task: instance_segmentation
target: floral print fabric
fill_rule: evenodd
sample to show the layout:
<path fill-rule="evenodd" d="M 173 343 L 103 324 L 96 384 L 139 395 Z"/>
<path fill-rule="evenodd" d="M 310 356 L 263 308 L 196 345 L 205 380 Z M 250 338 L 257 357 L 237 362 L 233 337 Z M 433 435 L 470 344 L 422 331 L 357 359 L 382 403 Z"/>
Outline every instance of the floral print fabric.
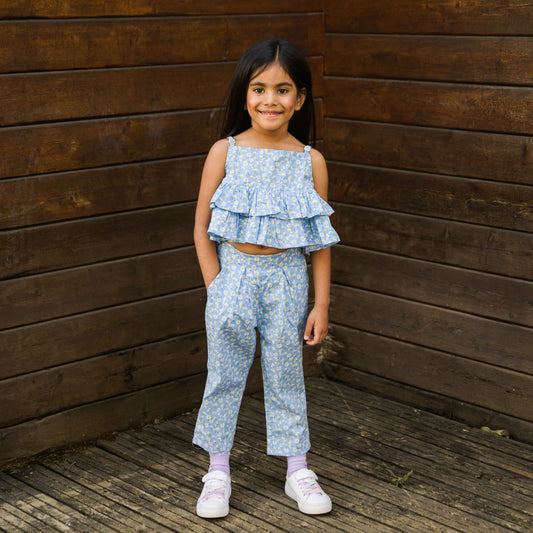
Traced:
<path fill-rule="evenodd" d="M 208 341 L 208 376 L 201 408 L 198 415 L 193 442 L 211 453 L 229 452 L 232 448 L 239 409 L 249 370 L 254 358 L 257 328 L 260 337 L 267 429 L 267 454 L 272 455 L 291 456 L 303 454 L 310 448 L 302 360 L 302 342 L 307 310 L 308 279 L 306 262 L 301 250 L 295 249 L 272 255 L 251 255 L 240 252 L 227 242 L 218 246 L 221 271 L 208 288 L 208 302 L 206 308 L 206 326 Z"/>
<path fill-rule="evenodd" d="M 211 199 L 212 216 L 208 232 L 212 240 L 259 244 L 282 249 L 293 248 L 302 248 L 306 253 L 330 246 L 340 240 L 331 224 L 329 218 L 333 211 L 329 204 L 320 197 L 314 187 L 310 147 L 306 146 L 303 152 L 237 146 L 230 136 L 224 178 Z"/>

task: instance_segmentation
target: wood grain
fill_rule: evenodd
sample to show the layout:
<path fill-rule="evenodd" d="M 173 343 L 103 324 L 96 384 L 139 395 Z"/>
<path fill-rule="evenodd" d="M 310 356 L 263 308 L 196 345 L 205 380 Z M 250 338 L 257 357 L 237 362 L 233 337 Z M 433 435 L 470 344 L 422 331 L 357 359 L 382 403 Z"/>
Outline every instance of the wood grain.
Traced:
<path fill-rule="evenodd" d="M 497 276 L 480 271 L 470 270 L 380 252 L 339 245 L 332 249 L 332 279 L 339 284 L 430 304 L 436 306 L 525 326 L 533 328 L 533 283 L 504 276 Z"/>
<path fill-rule="evenodd" d="M 71 170 L 78 170 L 118 164 L 205 154 L 218 138 L 219 114 L 217 109 L 161 113 L 124 117 L 33 125 L 0 129 L 0 179 Z M 323 132 L 321 125 L 322 103 L 318 98 L 315 102 L 318 119 L 317 136 L 321 136 Z"/>
<path fill-rule="evenodd" d="M 98 215 L 115 213 L 182 202 L 195 201 L 198 193 L 204 156 L 182 158 L 120 165 L 92 170 L 70 171 L 53 174 L 28 177 L 24 179 L 4 180 L 0 185 L 3 200 L 0 204 L 0 229 L 7 229 L 75 219 Z"/>
<path fill-rule="evenodd" d="M 0 439 L 3 444 L 0 448 L 0 465 L 21 457 L 28 457 L 50 449 L 69 445 L 108 435 L 118 430 L 136 427 L 152 422 L 156 419 L 167 418 L 189 411 L 199 406 L 205 385 L 206 376 L 205 371 L 185 377 L 165 382 L 155 386 L 104 399 L 55 413 L 6 428 L 0 428 Z M 245 394 L 260 391 L 262 387 L 260 361 L 256 359 L 251 368 Z M 304 349 L 304 370 L 307 377 L 316 374 L 315 350 Z M 195 364 L 191 357 L 196 356 L 202 361 L 202 353 L 196 349 L 193 335 L 190 339 L 181 341 L 182 346 L 189 344 L 192 348 L 183 362 Z M 179 344 L 160 346 L 165 354 L 168 349 L 172 350 Z"/>
<path fill-rule="evenodd" d="M 529 354 L 524 351 L 524 346 L 530 346 L 533 339 L 533 329 L 505 323 L 387 295 L 334 285 L 331 292 L 331 301 L 332 315 L 336 324 L 382 336 L 393 340 L 412 344 L 412 351 L 421 353 L 427 348 L 447 353 L 447 357 L 468 360 L 513 370 L 517 375 L 518 383 L 522 378 L 520 373 L 529 375 L 529 380 L 533 371 L 533 363 Z M 337 345 L 338 357 L 356 358 L 357 349 L 344 350 L 349 344 Z M 519 394 L 525 394 L 526 388 Z M 433 361 L 430 356 L 426 361 Z M 522 417 L 515 412 L 515 416 Z"/>
<path fill-rule="evenodd" d="M 330 172 L 330 200 L 341 202 L 396 211 L 496 227 L 529 232 L 533 232 L 533 187 L 514 184 L 451 177 L 441 175 L 341 163 L 330 163 L 328 167 Z"/>
<path fill-rule="evenodd" d="M 65 269 L 41 275 L 23 277 L 3 282 L 0 300 L 0 329 L 6 329 L 135 301 L 199 287 L 203 285 L 194 247 L 176 249 L 70 269 Z"/>
<path fill-rule="evenodd" d="M 235 66 L 234 62 L 222 63 L 211 63 L 203 65 L 155 66 L 128 68 L 116 68 L 13 74 L 0 77 L 0 96 L 6 104 L 0 111 L 0 125 L 5 126 L 87 118 L 105 117 L 180 110 L 192 110 L 222 105 L 225 92 Z"/>
<path fill-rule="evenodd" d="M 502 37 L 474 36 L 396 35 L 325 34 L 325 74 L 333 76 L 418 80 L 511 85 L 531 85 L 533 81 L 533 67 L 529 59 L 533 54 L 533 43 L 529 37 L 514 36 Z"/>
<path fill-rule="evenodd" d="M 7 178 L 52 172 L 74 170 L 123 163 L 168 158 L 206 153 L 216 138 L 218 115 L 215 111 L 202 110 L 197 111 L 174 112 L 105 119 L 67 122 L 0 129 L 0 178 Z"/>
<path fill-rule="evenodd" d="M 30 419 L 37 418 L 78 406 L 143 389 L 160 384 L 204 372 L 207 364 L 206 341 L 204 332 L 138 347 L 133 350 L 121 351 L 90 358 L 0 381 L 0 391 L 5 405 L 0 420 L 0 426 L 5 427 L 21 423 Z M 20 402 L 20 389 L 25 391 L 26 401 Z"/>
<path fill-rule="evenodd" d="M 335 323 L 415 345 L 420 349 L 427 348 L 449 353 L 448 357 L 466 358 L 470 360 L 511 369 L 517 373 L 533 374 L 533 364 L 528 353 L 522 347 L 531 345 L 533 338 L 533 329 L 501 322 L 391 296 L 335 285 L 332 289 L 332 313 Z M 356 349 L 346 354 L 340 349 L 341 357 L 355 357 Z"/>
<path fill-rule="evenodd" d="M 533 377 L 496 366 L 481 364 L 468 359 L 464 359 L 442 352 L 421 347 L 361 331 L 344 328 L 333 329 L 333 338 L 343 345 L 348 345 L 352 348 L 341 355 L 333 355 L 332 360 L 359 371 L 376 375 L 441 395 L 448 396 L 531 422 L 533 410 L 533 398 L 531 394 Z"/>
<path fill-rule="evenodd" d="M 527 135 L 533 134 L 533 88 L 517 87 L 485 87 L 457 84 L 425 83 L 406 81 L 363 80 L 346 78 L 330 77 L 325 80 L 325 98 L 328 103 L 328 116 L 332 118 L 340 118 L 389 123 L 415 125 L 478 131 L 513 133 Z M 335 97 L 342 94 L 344 98 Z"/>
<path fill-rule="evenodd" d="M 104 434 L 150 422 L 161 416 L 169 416 L 190 410 L 198 405 L 201 400 L 203 388 L 205 384 L 205 375 L 201 374 L 188 377 L 117 397 L 92 403 L 0 430 L 0 438 L 3 444 L 0 450 L 0 463 L 6 463 L 17 458 L 35 455 L 51 448 L 61 447 L 95 438 Z"/>
<path fill-rule="evenodd" d="M 401 169 L 405 169 L 467 177 L 533 185 L 533 178 L 531 172 L 533 165 L 533 138 L 529 136 L 510 135 L 388 124 L 380 124 L 327 118 L 325 128 L 325 152 L 327 157 L 332 160 Z"/>
<path fill-rule="evenodd" d="M 477 423 L 484 416 L 510 424 L 523 436 L 531 430 L 532 289 L 533 214 L 531 208 L 533 47 L 532 6 L 519 0 L 474 2 L 401 0 L 392 8 L 380 0 L 359 2 L 304 0 L 278 6 L 231 0 L 227 2 L 130 0 L 124 2 L 23 0 L 0 5 L 0 231 L 0 393 L 6 407 L 0 414 L 0 462 L 197 407 L 205 381 L 204 291 L 192 244 L 194 210 L 203 158 L 216 136 L 221 102 L 236 61 L 247 47 L 262 38 L 285 37 L 297 44 L 309 59 L 315 80 L 315 103 L 331 175 L 331 196 L 343 245 L 333 249 L 332 336 L 319 353 L 329 374 L 357 385 L 367 379 L 383 393 L 447 409 Z M 257 362 L 249 382 L 254 390 L 261 387 Z"/>
<path fill-rule="evenodd" d="M 116 351 L 133 349 L 137 346 L 172 338 L 204 329 L 205 289 L 194 289 L 116 306 L 39 323 L 27 326 L 0 331 L 0 380 Z"/>
<path fill-rule="evenodd" d="M 124 19 L 53 20 L 0 22 L 0 73 L 35 71 L 177 64 L 190 63 L 236 61 L 248 47 L 260 40 L 277 37 L 287 37 L 307 55 L 321 55 L 323 48 L 323 21 L 322 14 L 252 15 L 244 17 L 179 17 Z M 32 36 L 31 40 L 26 39 L 28 34 Z"/>
<path fill-rule="evenodd" d="M 211 15 L 224 15 L 272 13 L 273 9 L 270 3 L 259 4 L 250 2 L 246 0 L 227 0 L 223 2 L 213 2 L 209 0 L 181 0 L 177 2 L 173 0 L 136 0 L 108 2 L 107 0 L 63 0 L 59 2 L 51 2 L 47 0 L 20 0 L 16 2 L 8 2 L 0 6 L 0 17 L 8 19 L 13 18 L 52 18 L 142 16 Z M 275 9 L 276 13 L 292 13 L 322 11 L 322 4 L 321 0 L 294 0 L 286 4 L 277 4 Z"/>
<path fill-rule="evenodd" d="M 333 204 L 336 211 L 336 226 L 339 230 L 341 240 L 344 244 L 454 266 L 533 281 L 533 271 L 531 267 L 531 251 L 533 247 L 533 234 L 430 218 L 342 204 Z"/>
<path fill-rule="evenodd" d="M 308 58 L 313 75 L 319 132 L 322 136 L 323 13 L 320 1 L 300 0 L 275 9 L 270 5 L 256 6 L 237 0 L 221 3 L 134 0 L 125 2 L 24 0 L 0 5 L 0 127 L 0 388 L 8 401 L 21 407 L 0 413 L 2 458 L 30 455 L 54 446 L 60 446 L 197 406 L 205 380 L 204 290 L 192 242 L 195 205 L 204 156 L 217 137 L 222 100 L 237 60 L 251 44 L 265 38 L 286 37 L 299 46 Z M 250 386 L 258 388 L 258 365 Z"/>
<path fill-rule="evenodd" d="M 6 126 L 83 118 L 91 118 L 182 110 L 191 110 L 221 106 L 236 62 L 224 62 L 189 65 L 99 69 L 5 75 L 0 77 L 0 99 L 5 103 L 0 110 L 0 125 Z M 319 98 L 323 95 L 322 73 L 323 69 L 323 57 L 309 57 L 308 61 L 313 77 L 313 95 Z"/>
<path fill-rule="evenodd" d="M 533 90 L 531 5 L 515 0 L 502 4 L 494 0 L 470 2 L 401 0 L 392 7 L 381 0 L 343 1 L 325 3 L 325 150 L 330 172 L 330 199 L 336 211 L 334 221 L 344 244 L 333 249 L 332 336 L 324 351 L 325 374 L 358 387 L 367 387 L 394 398 L 477 424 L 508 423 L 522 438 L 531 439 L 532 368 L 528 360 L 532 339 L 533 271 L 531 257 L 533 229 L 532 128 Z"/>
<path fill-rule="evenodd" d="M 204 375 L 207 367 L 207 343 L 204 331 L 197 333 L 96 357 L 90 358 L 0 381 L 0 391 L 6 407 L 0 419 L 0 426 L 4 427 L 19 424 L 31 419 L 42 417 L 79 406 L 156 386 L 160 384 L 195 375 Z M 260 389 L 262 383 L 259 357 L 250 376 L 249 384 L 254 391 Z M 21 389 L 27 391 L 27 401 L 22 404 L 19 400 L 19 393 Z M 310 353 L 308 349 L 306 357 L 306 371 L 311 368 Z"/>
<path fill-rule="evenodd" d="M 0 280 L 15 277 L 88 264 L 162 250 L 192 244 L 192 235 L 195 206 L 194 202 L 176 205 L 84 219 L 63 223 L 36 226 L 0 233 Z"/>
<path fill-rule="evenodd" d="M 502 428 L 507 428 L 513 438 L 510 442 L 533 442 L 533 428 L 531 423 L 512 416 L 506 415 L 475 405 L 449 397 L 436 394 L 429 391 L 369 374 L 337 363 L 327 363 L 324 367 L 325 374 L 333 380 L 344 383 L 353 388 L 370 393 L 385 399 L 393 399 L 408 409 L 422 413 L 430 412 L 439 415 L 441 420 L 451 420 L 468 424 L 472 428 L 479 428 L 483 426 Z"/>
<path fill-rule="evenodd" d="M 533 16 L 533 8 L 530 3 L 519 0 L 507 0 L 504 7 L 499 0 L 476 0 L 464 2 L 453 0 L 434 0 L 430 2 L 423 0 L 397 0 L 393 10 L 387 0 L 361 0 L 354 2 L 347 0 L 341 0 L 333 2 L 326 2 L 325 8 L 326 22 L 326 31 L 331 32 L 360 33 L 444 34 L 507 35 L 531 35 L 533 31 L 531 20 Z"/>

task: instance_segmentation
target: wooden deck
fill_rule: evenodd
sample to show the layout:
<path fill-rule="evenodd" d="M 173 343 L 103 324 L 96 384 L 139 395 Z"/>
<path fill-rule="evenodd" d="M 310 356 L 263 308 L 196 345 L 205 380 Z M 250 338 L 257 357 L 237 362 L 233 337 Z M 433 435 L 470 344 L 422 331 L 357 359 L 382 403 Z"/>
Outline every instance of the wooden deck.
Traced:
<path fill-rule="evenodd" d="M 8 532 L 138 532 L 301 531 L 312 532 L 498 532 L 533 532 L 533 447 L 464 426 L 456 422 L 376 397 L 327 380 L 312 378 L 307 381 L 312 447 L 308 460 L 335 504 L 330 515 L 311 517 L 299 513 L 283 493 L 284 459 L 265 456 L 264 416 L 261 398 L 257 396 L 244 398 L 232 460 L 233 491 L 230 516 L 209 522 L 195 516 L 195 505 L 207 463 L 206 454 L 190 445 L 196 412 L 99 440 L 95 445 L 50 455 L 25 465 L 10 468 L 0 473 L 0 530 Z"/>

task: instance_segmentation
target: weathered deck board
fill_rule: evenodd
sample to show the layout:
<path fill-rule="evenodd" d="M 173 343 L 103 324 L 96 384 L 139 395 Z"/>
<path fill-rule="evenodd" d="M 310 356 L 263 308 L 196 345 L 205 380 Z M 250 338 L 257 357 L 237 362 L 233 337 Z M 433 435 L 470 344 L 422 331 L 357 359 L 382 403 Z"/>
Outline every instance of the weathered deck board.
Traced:
<path fill-rule="evenodd" d="M 258 395 L 244 399 L 232 457 L 233 490 L 230 515 L 224 520 L 204 521 L 195 515 L 195 505 L 208 462 L 206 454 L 193 448 L 191 441 L 196 413 L 121 433 L 90 446 L 46 456 L 26 465 L 11 467 L 0 474 L 0 532 L 73 531 L 135 532 L 139 531 L 182 532 L 256 531 L 261 533 L 302 530 L 313 532 L 469 532 L 525 532 L 533 529 L 533 447 L 501 438 L 438 416 L 377 397 L 331 381 L 313 378 L 308 381 L 309 416 L 313 446 L 308 459 L 335 503 L 330 515 L 313 517 L 301 514 L 283 492 L 284 459 L 265 456 L 264 408 Z M 392 483 L 411 471 L 402 488 Z"/>

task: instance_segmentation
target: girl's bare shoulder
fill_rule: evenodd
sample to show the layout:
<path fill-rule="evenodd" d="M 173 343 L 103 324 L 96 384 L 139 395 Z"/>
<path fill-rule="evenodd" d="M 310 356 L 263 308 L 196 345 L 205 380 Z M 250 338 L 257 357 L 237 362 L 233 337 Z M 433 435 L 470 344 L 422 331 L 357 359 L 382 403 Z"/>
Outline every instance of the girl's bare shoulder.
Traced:
<path fill-rule="evenodd" d="M 225 172 L 225 166 L 229 143 L 228 139 L 222 139 L 215 142 L 211 147 L 204 163 L 202 175 L 202 182 L 210 185 L 210 187 L 216 187 L 221 181 Z"/>
<path fill-rule="evenodd" d="M 310 152 L 311 158 L 313 179 L 315 188 L 318 193 L 323 199 L 327 201 L 328 193 L 328 176 L 326 164 L 324 156 L 316 149 L 312 148 Z"/>
<path fill-rule="evenodd" d="M 226 157 L 229 145 L 229 139 L 223 138 L 215 142 L 211 147 L 209 151 L 209 156 L 218 157 L 222 157 L 220 156 Z"/>
<path fill-rule="evenodd" d="M 317 168 L 317 169 L 322 168 L 326 169 L 326 162 L 324 157 L 321 152 L 314 148 L 311 148 L 310 153 L 312 164 L 314 169 Z"/>

